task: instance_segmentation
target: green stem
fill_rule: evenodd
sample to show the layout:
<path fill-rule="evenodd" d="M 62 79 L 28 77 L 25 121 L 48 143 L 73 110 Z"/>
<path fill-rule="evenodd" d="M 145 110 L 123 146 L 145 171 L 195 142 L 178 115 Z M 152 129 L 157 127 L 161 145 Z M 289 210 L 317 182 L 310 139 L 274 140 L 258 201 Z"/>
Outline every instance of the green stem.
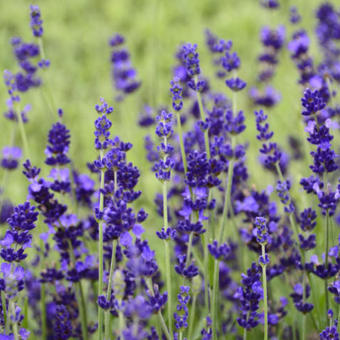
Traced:
<path fill-rule="evenodd" d="M 266 265 L 262 264 L 261 263 L 263 275 L 263 289 L 264 309 L 264 340 L 268 340 L 268 314 L 267 287 L 267 286 Z M 265 258 L 265 245 L 263 244 L 261 245 L 262 249 L 262 256 L 264 260 Z"/>
<path fill-rule="evenodd" d="M 193 297 L 192 307 L 190 313 L 189 329 L 188 332 L 188 339 L 192 339 L 192 333 L 195 320 L 196 312 L 196 308 L 197 294 L 194 294 Z"/>
<path fill-rule="evenodd" d="M 302 325 L 302 340 L 305 340 L 306 338 L 306 314 L 303 314 Z M 306 299 L 306 274 L 304 269 L 303 271 L 303 303 L 305 303 Z M 303 264 L 305 264 L 304 261 Z"/>
<path fill-rule="evenodd" d="M 337 318 L 338 324 L 337 328 L 339 333 L 340 329 L 340 311 L 339 304 L 337 305 L 338 309 L 338 316 Z"/>
<path fill-rule="evenodd" d="M 160 310 L 159 310 L 157 314 L 161 325 L 163 330 L 165 334 L 167 339 L 170 340 L 171 338 L 170 334 L 163 317 Z M 146 280 L 146 284 L 151 294 L 154 295 L 154 291 L 151 278 L 147 278 Z"/>
<path fill-rule="evenodd" d="M 204 123 L 206 119 L 205 112 L 203 106 L 201 95 L 199 91 L 196 91 L 197 99 L 199 107 L 201 119 Z M 208 129 L 207 128 L 204 132 L 204 134 L 205 146 L 208 159 L 212 158 L 211 157 L 210 150 L 209 137 L 208 133 Z M 198 82 L 198 78 L 196 74 L 195 79 L 195 83 L 197 84 Z"/>
<path fill-rule="evenodd" d="M 208 271 L 208 242 L 206 233 L 204 233 L 203 236 L 204 257 L 203 261 L 204 261 L 203 265 L 204 269 L 204 296 L 205 306 L 210 312 L 209 303 L 208 284 L 208 276 L 209 278 Z"/>
<path fill-rule="evenodd" d="M 85 300 L 81 281 L 76 282 L 76 297 L 78 304 L 81 321 L 82 335 L 83 339 L 86 340 L 88 339 L 87 321 L 87 317 Z M 73 250 L 72 244 L 70 240 L 68 240 L 68 242 L 70 250 L 70 256 L 73 263 L 75 266 L 76 261 Z"/>
<path fill-rule="evenodd" d="M 15 340 L 19 340 L 20 339 L 19 336 L 18 324 L 17 322 L 13 322 L 12 326 L 13 330 L 14 338 Z M 15 315 L 15 308 L 14 303 L 12 300 L 10 303 L 12 314 Z"/>
<path fill-rule="evenodd" d="M 212 307 L 211 305 L 212 311 L 212 323 L 213 323 L 212 327 L 213 335 L 213 339 L 216 340 L 217 338 L 217 312 L 216 305 L 218 289 L 218 285 L 219 279 L 218 281 L 219 275 L 219 262 L 216 258 L 215 261 L 214 266 L 213 283 L 212 302 Z"/>
<path fill-rule="evenodd" d="M 4 291 L 1 291 L 1 298 L 2 308 L 4 320 L 4 324 L 7 325 L 7 314 L 6 297 Z"/>
<path fill-rule="evenodd" d="M 184 145 L 182 127 L 180 114 L 181 113 L 177 112 L 177 122 L 179 139 L 180 143 L 180 147 L 183 164 L 185 175 L 187 172 L 187 163 L 185 150 Z"/>
<path fill-rule="evenodd" d="M 29 146 L 25 130 L 24 124 L 21 113 L 20 108 L 18 103 L 17 106 L 17 111 L 16 109 L 18 119 L 19 127 L 20 132 L 24 148 L 26 158 L 32 159 L 31 158 L 29 152 Z"/>
<path fill-rule="evenodd" d="M 47 336 L 47 332 L 46 313 L 46 288 L 44 283 L 41 283 L 41 310 L 42 334 L 42 340 L 46 340 Z"/>
<path fill-rule="evenodd" d="M 170 252 L 169 245 L 169 240 L 164 240 L 165 250 L 165 261 L 166 277 L 166 281 L 168 293 L 168 299 L 167 303 L 168 311 L 168 324 L 170 335 L 172 335 L 173 334 L 172 329 L 172 295 L 171 274 Z"/>
<path fill-rule="evenodd" d="M 186 259 L 186 268 L 189 265 L 190 261 L 191 251 L 192 247 L 193 233 L 194 232 L 190 232 L 189 237 L 187 250 Z"/>
<path fill-rule="evenodd" d="M 112 252 L 110 265 L 110 269 L 107 288 L 106 299 L 109 300 L 110 298 L 111 291 L 112 287 L 112 281 L 115 263 L 115 259 L 117 242 L 118 241 L 114 240 L 112 242 Z M 105 313 L 105 328 L 104 326 L 105 332 L 105 340 L 109 340 L 110 338 L 110 310 L 106 310 Z"/>
<path fill-rule="evenodd" d="M 122 312 L 122 311 L 119 310 L 118 312 L 119 320 L 119 333 L 122 337 L 122 333 L 125 328 L 125 325 L 124 316 Z"/>
<path fill-rule="evenodd" d="M 99 238 L 98 247 L 99 269 L 99 273 L 98 292 L 98 296 L 102 295 L 103 289 L 103 221 L 102 218 L 99 222 Z M 102 308 L 98 307 L 98 318 L 99 340 L 103 340 L 103 312 Z M 101 212 L 103 211 L 104 203 L 104 197 L 102 193 L 100 191 L 99 207 L 99 211 Z M 104 188 L 104 170 L 101 170 L 100 175 L 100 190 Z M 103 159 L 103 152 L 101 149 L 100 154 L 100 159 Z"/>
<path fill-rule="evenodd" d="M 224 204 L 222 216 L 219 228 L 218 239 L 216 240 L 220 243 L 223 241 L 224 237 L 224 228 L 227 216 L 228 210 L 229 205 L 231 200 L 231 192 L 233 175 L 234 167 L 234 159 L 232 158 L 229 163 L 228 174 L 225 191 L 226 192 L 224 200 Z M 233 149 L 234 147 L 234 139 L 232 136 L 231 143 Z"/>
<path fill-rule="evenodd" d="M 160 311 L 158 311 L 158 316 L 163 330 L 165 334 L 167 339 L 170 340 L 171 338 L 170 334 L 167 327 L 163 317 Z"/>
<path fill-rule="evenodd" d="M 326 213 L 326 220 L 325 239 L 325 267 L 327 271 L 328 269 L 328 261 L 329 243 L 329 219 L 328 210 Z M 326 277 L 324 284 L 325 293 L 326 307 L 326 321 L 328 317 L 329 304 L 328 287 L 328 280 Z"/>
<path fill-rule="evenodd" d="M 86 307 L 82 284 L 80 280 L 78 283 L 77 281 L 77 300 L 80 301 L 80 308 L 79 306 L 80 312 L 81 321 L 82 335 L 84 340 L 88 340 L 87 319 Z"/>
<path fill-rule="evenodd" d="M 52 114 L 54 114 L 56 113 L 55 104 L 53 97 L 52 92 L 50 89 L 49 83 L 47 78 L 45 75 L 45 84 L 46 92 L 48 97 L 49 105 L 48 104 L 50 111 L 51 109 Z M 42 59 L 46 60 L 45 52 L 44 50 L 43 41 L 41 37 L 39 37 L 38 40 L 39 45 Z M 47 69 L 43 68 L 44 71 Z"/>
<path fill-rule="evenodd" d="M 247 340 L 247 330 L 248 329 L 244 328 L 243 333 L 243 340 Z"/>

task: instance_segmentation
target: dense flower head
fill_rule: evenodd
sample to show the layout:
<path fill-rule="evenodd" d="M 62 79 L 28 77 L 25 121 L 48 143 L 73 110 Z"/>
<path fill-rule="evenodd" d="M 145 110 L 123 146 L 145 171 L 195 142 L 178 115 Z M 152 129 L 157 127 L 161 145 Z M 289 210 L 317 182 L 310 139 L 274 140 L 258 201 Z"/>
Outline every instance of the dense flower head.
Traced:
<path fill-rule="evenodd" d="M 111 140 L 109 139 L 110 135 L 109 129 L 111 128 L 112 124 L 110 120 L 108 119 L 107 115 L 108 115 L 113 112 L 113 108 L 108 105 L 104 98 L 100 98 L 101 104 L 97 104 L 95 105 L 95 109 L 100 116 L 100 117 L 96 119 L 94 124 L 95 126 L 95 130 L 94 134 L 96 138 L 95 139 L 95 146 L 97 150 L 107 149 L 108 145 L 110 144 Z"/>
<path fill-rule="evenodd" d="M 136 91 L 140 86 L 141 82 L 137 80 L 137 72 L 133 66 L 131 62 L 130 55 L 127 49 L 122 46 L 125 42 L 124 37 L 119 34 L 117 34 L 110 39 L 109 44 L 112 48 L 111 58 L 112 66 L 112 80 L 115 87 L 119 94 L 115 97 L 117 101 L 122 100 L 124 96 L 132 93 Z"/>
<path fill-rule="evenodd" d="M 177 311 L 174 315 L 175 322 L 175 326 L 177 330 L 182 330 L 188 327 L 188 323 L 187 322 L 189 314 L 188 305 L 190 299 L 189 290 L 190 292 L 190 287 L 186 286 L 181 286 L 180 288 L 180 292 L 177 296 L 178 300 L 177 308 L 176 306 Z"/>
<path fill-rule="evenodd" d="M 155 163 L 152 169 L 156 173 L 156 178 L 162 181 L 170 181 L 171 171 L 175 167 L 175 163 L 171 156 L 173 149 L 172 145 L 168 142 L 174 132 L 173 129 L 173 114 L 169 113 L 164 110 L 159 114 L 156 118 L 158 122 L 156 129 L 156 133 L 159 138 L 162 138 L 162 142 L 160 144 L 157 148 L 159 153 L 159 159 Z"/>
<path fill-rule="evenodd" d="M 1 166 L 5 169 L 9 170 L 13 170 L 17 168 L 19 163 L 19 161 L 22 156 L 22 152 L 20 148 L 18 147 L 12 146 L 14 147 L 4 147 L 2 151 L 2 153 Z"/>
<path fill-rule="evenodd" d="M 243 328 L 250 330 L 258 325 L 260 316 L 258 312 L 260 300 L 263 298 L 263 293 L 262 284 L 260 280 L 261 276 L 260 267 L 254 263 L 252 263 L 251 267 L 247 270 L 247 274 L 242 274 L 242 281 L 241 279 L 242 286 L 239 286 L 233 296 L 238 302 L 239 306 L 239 316 L 237 319 L 238 324 Z"/>
<path fill-rule="evenodd" d="M 305 31 L 301 30 L 302 31 L 297 31 L 293 36 L 291 41 L 288 44 L 288 49 L 291 53 L 292 58 L 296 58 L 296 59 L 300 58 L 301 55 L 306 54 L 309 48 L 310 43 L 310 39 Z"/>
<path fill-rule="evenodd" d="M 299 222 L 302 230 L 305 231 L 310 231 L 314 229 L 316 225 L 316 221 L 317 215 L 315 211 L 311 208 L 307 208 L 300 213 L 300 217 Z"/>
<path fill-rule="evenodd" d="M 334 325 L 330 327 L 326 327 L 320 334 L 320 340 L 339 340 L 339 334 L 337 330 L 337 325 Z"/>
<path fill-rule="evenodd" d="M 176 265 L 175 266 L 175 270 L 178 274 L 183 276 L 189 279 L 191 279 L 199 274 L 198 269 L 194 264 L 188 264 L 190 265 L 186 266 L 186 255 L 179 255 L 178 257 L 177 255 L 177 260 L 178 264 Z"/>
<path fill-rule="evenodd" d="M 216 258 L 217 260 L 224 259 L 228 258 L 229 254 L 230 256 L 231 248 L 225 243 L 219 246 L 217 241 L 216 240 L 212 242 L 214 243 L 208 245 L 208 249 L 212 256 Z"/>
<path fill-rule="evenodd" d="M 168 296 L 167 292 L 166 292 L 162 294 L 159 291 L 158 286 L 155 285 L 153 294 L 149 291 L 147 291 L 148 301 L 147 301 L 151 308 L 153 313 L 157 313 L 164 307 L 167 302 L 168 298 Z"/>
<path fill-rule="evenodd" d="M 224 69 L 228 72 L 230 72 L 239 68 L 241 64 L 240 59 L 236 52 L 230 53 L 227 51 L 222 59 L 222 65 Z"/>
<path fill-rule="evenodd" d="M 285 207 L 284 208 L 285 212 L 290 213 L 294 212 L 295 210 L 294 204 L 292 203 L 289 191 L 291 187 L 291 184 L 289 180 L 288 180 L 281 182 L 280 179 L 277 183 L 276 188 L 276 190 L 281 202 Z"/>
<path fill-rule="evenodd" d="M 298 235 L 298 236 L 300 248 L 306 251 L 309 250 L 314 249 L 316 246 L 316 235 L 314 234 L 310 234 L 309 236 L 305 237 L 301 234 Z"/>
<path fill-rule="evenodd" d="M 168 229 L 162 228 L 161 231 L 157 231 L 156 234 L 159 238 L 165 240 L 174 239 L 174 238 L 176 234 L 176 230 L 172 228 L 166 228 Z"/>
<path fill-rule="evenodd" d="M 296 6 L 291 6 L 290 9 L 290 21 L 292 24 L 296 24 L 300 22 L 301 20 L 301 15 L 300 15 Z"/>
<path fill-rule="evenodd" d="M 304 111 L 301 113 L 306 116 L 312 115 L 320 111 L 325 108 L 326 104 L 324 101 L 323 97 L 321 95 L 320 91 L 316 90 L 312 91 L 310 89 L 306 89 L 304 93 L 304 95 L 302 99 L 301 100 L 303 108 L 304 106 Z"/>
<path fill-rule="evenodd" d="M 182 95 L 183 89 L 180 84 L 179 82 L 179 78 L 175 77 L 170 83 L 171 86 L 170 91 L 172 94 L 172 104 L 173 108 L 175 111 L 179 111 L 182 109 L 183 105 L 183 100 L 182 102 L 183 97 Z"/>
<path fill-rule="evenodd" d="M 165 138 L 170 138 L 173 134 L 174 133 L 173 128 L 173 117 L 172 113 L 169 113 L 164 110 L 161 111 L 161 112 L 156 118 L 158 122 L 156 129 L 156 133 L 160 138 L 167 137 Z"/>
<path fill-rule="evenodd" d="M 244 131 L 246 127 L 245 123 L 244 125 L 245 117 L 243 111 L 239 111 L 237 114 L 232 112 L 231 110 L 227 110 L 226 115 L 226 121 L 225 128 L 229 133 L 233 135 L 237 135 Z"/>
<path fill-rule="evenodd" d="M 257 241 L 258 242 L 261 244 L 266 244 L 268 241 L 269 234 L 268 236 L 267 222 L 265 218 L 261 217 L 256 217 L 254 223 L 255 228 L 254 231 Z"/>
<path fill-rule="evenodd" d="M 35 207 L 31 206 L 29 202 L 25 202 L 25 203 L 14 208 L 12 215 L 8 218 L 8 222 L 10 229 L 6 233 L 4 237 L 0 242 L 3 248 L 1 250 L 0 255 L 5 261 L 10 262 L 19 262 L 26 258 L 27 254 L 24 253 L 25 248 L 29 247 L 31 243 L 32 237 L 30 231 L 36 227 L 35 223 L 37 220 L 38 212 L 35 211 Z"/>
<path fill-rule="evenodd" d="M 297 310 L 304 314 L 308 313 L 313 309 L 314 305 L 305 301 L 310 295 L 310 287 L 311 286 L 307 285 L 304 287 L 300 284 L 299 283 L 294 286 L 294 293 L 291 294 L 294 304 Z M 305 300 L 304 298 L 305 295 Z"/>
<path fill-rule="evenodd" d="M 270 29 L 270 28 L 266 26 L 262 28 L 261 33 L 261 39 L 262 43 L 264 46 L 273 48 L 274 50 L 278 50 L 282 48 L 284 42 L 285 36 L 285 30 L 284 26 L 280 26 L 276 29 Z"/>
<path fill-rule="evenodd" d="M 218 39 L 218 37 L 213 34 L 209 29 L 206 29 L 205 31 L 206 39 L 206 43 L 212 53 L 222 53 L 228 50 L 232 47 L 232 43 L 229 39 L 229 41 L 227 41 L 223 39 Z"/>
<path fill-rule="evenodd" d="M 41 79 L 37 77 L 37 73 L 39 64 L 36 60 L 40 55 L 40 49 L 38 45 L 33 43 L 27 43 L 23 42 L 20 38 L 12 39 L 13 52 L 21 69 L 16 74 L 12 74 L 12 76 L 8 77 L 9 73 L 7 71 L 6 79 L 7 77 L 6 86 L 8 87 L 12 99 L 16 99 L 13 95 L 13 91 L 24 92 L 28 91 L 31 87 L 37 87 L 41 85 Z M 14 82 L 16 84 L 13 86 L 9 85 Z M 10 82 L 7 81 L 12 78 Z"/>
<path fill-rule="evenodd" d="M 69 149 L 70 141 L 70 131 L 66 127 L 66 126 L 59 122 L 56 122 L 52 127 L 49 132 L 48 137 L 48 141 L 49 143 L 46 148 L 45 152 L 47 157 L 45 163 L 52 166 L 59 165 L 64 165 L 69 164 L 70 160 L 67 155 Z"/>
<path fill-rule="evenodd" d="M 255 105 L 259 105 L 264 106 L 269 108 L 274 106 L 278 103 L 281 98 L 280 94 L 271 86 L 266 86 L 264 90 L 260 90 L 256 88 L 254 88 L 250 89 L 249 93 Z"/>
<path fill-rule="evenodd" d="M 263 141 L 268 141 L 272 137 L 274 133 L 269 131 L 269 125 L 266 121 L 268 117 L 268 115 L 265 115 L 262 109 L 258 111 L 254 111 L 254 113 L 256 117 L 256 127 L 259 134 L 256 136 L 258 140 Z"/>
<path fill-rule="evenodd" d="M 241 79 L 237 77 L 233 78 L 231 78 L 226 80 L 226 84 L 232 91 L 236 92 L 240 91 L 246 87 L 246 82 Z"/>
<path fill-rule="evenodd" d="M 197 44 L 195 44 L 187 43 L 182 46 L 181 51 L 182 56 L 186 69 L 186 71 L 189 77 L 191 77 L 196 76 L 200 74 L 200 66 L 199 55 L 197 49 Z"/>
<path fill-rule="evenodd" d="M 18 293 L 24 289 L 24 283 L 25 271 L 23 267 L 13 264 L 3 262 L 1 266 L 0 274 L 2 274 L 2 278 L 0 280 L 0 284 L 1 290 L 5 292 L 9 299 L 16 297 Z"/>
<path fill-rule="evenodd" d="M 35 5 L 31 5 L 30 7 L 30 11 L 31 23 L 30 23 L 33 33 L 34 36 L 37 37 L 41 37 L 43 34 L 43 27 L 42 25 L 43 21 L 41 18 L 41 14 L 39 6 Z"/>
<path fill-rule="evenodd" d="M 321 45 L 327 48 L 329 48 L 327 45 L 333 40 L 340 40 L 340 32 L 339 34 L 340 26 L 340 19 L 338 11 L 335 9 L 331 3 L 326 2 L 326 3 L 321 4 L 319 8 L 317 9 L 316 16 L 318 20 L 318 24 L 316 28 L 316 33 Z"/>

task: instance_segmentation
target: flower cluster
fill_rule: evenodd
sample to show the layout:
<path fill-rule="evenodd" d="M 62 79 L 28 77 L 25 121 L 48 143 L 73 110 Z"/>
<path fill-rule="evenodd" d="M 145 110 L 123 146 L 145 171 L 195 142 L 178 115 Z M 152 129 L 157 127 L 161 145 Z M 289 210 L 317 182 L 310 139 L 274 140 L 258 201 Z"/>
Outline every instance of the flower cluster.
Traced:
<path fill-rule="evenodd" d="M 112 79 L 114 86 L 118 93 L 116 97 L 117 100 L 122 100 L 124 96 L 134 92 L 141 86 L 141 82 L 136 79 L 137 75 L 136 71 L 133 67 L 130 59 L 130 55 L 127 49 L 122 46 L 125 42 L 125 38 L 118 33 L 112 37 L 109 42 L 110 47 L 112 47 L 111 59 L 112 67 Z"/>

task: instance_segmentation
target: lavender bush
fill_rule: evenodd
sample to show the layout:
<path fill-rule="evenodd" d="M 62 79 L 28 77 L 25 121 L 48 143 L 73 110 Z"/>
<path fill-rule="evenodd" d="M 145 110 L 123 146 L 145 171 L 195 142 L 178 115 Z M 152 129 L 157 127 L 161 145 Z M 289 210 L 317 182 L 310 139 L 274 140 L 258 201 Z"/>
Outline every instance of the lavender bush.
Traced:
<path fill-rule="evenodd" d="M 276 0 L 263 0 L 256 5 L 269 16 L 279 12 L 286 25 L 262 26 L 256 65 L 249 80 L 244 75 L 244 60 L 231 41 L 221 38 L 209 29 L 204 32 L 205 44 L 183 43 L 184 37 L 175 37 L 179 45 L 176 51 L 161 51 L 176 57 L 168 67 L 167 100 L 160 105 L 144 98 L 139 116 L 121 111 L 125 102 L 138 97 L 144 85 L 143 73 L 137 70 L 128 43 L 130 37 L 115 33 L 102 48 L 108 54 L 100 62 L 106 62 L 112 85 L 111 96 L 95 98 L 85 117 L 93 121 L 91 149 L 81 146 L 72 154 L 69 147 L 78 139 L 69 114 L 55 98 L 55 84 L 50 75 L 51 68 L 64 66 L 51 63 L 45 50 L 45 21 L 38 5 L 31 5 L 29 11 L 33 43 L 17 36 L 10 40 L 16 67 L 11 70 L 4 70 L 4 83 L 8 93 L 4 115 L 11 132 L 2 150 L 0 212 L 1 233 L 0 244 L 0 339 L 106 339 L 136 340 L 233 339 L 339 339 L 340 297 L 340 226 L 339 130 L 340 104 L 337 94 L 340 84 L 340 9 L 330 3 L 320 3 L 315 10 L 316 26 L 313 32 L 304 29 L 298 6 L 288 7 Z M 283 99 L 273 81 L 283 58 L 290 59 L 290 77 L 298 86 L 300 101 L 292 104 L 291 111 L 283 113 L 290 129 L 276 125 L 274 111 Z M 34 105 L 27 104 L 38 92 L 46 114 L 38 119 L 50 121 L 45 150 L 35 148 L 37 135 L 29 126 Z M 121 137 L 122 126 L 144 135 L 144 150 Z M 12 182 L 25 178 L 19 202 L 9 189 L 9 177 Z M 311 49 L 311 39 L 317 39 L 318 51 Z M 298 112 L 297 125 L 291 117 L 296 107 Z M 144 164 L 141 169 L 133 163 L 137 159 Z M 86 166 L 79 166 L 78 158 L 86 160 Z M 206 51 L 207 60 L 199 56 L 202 50 Z"/>

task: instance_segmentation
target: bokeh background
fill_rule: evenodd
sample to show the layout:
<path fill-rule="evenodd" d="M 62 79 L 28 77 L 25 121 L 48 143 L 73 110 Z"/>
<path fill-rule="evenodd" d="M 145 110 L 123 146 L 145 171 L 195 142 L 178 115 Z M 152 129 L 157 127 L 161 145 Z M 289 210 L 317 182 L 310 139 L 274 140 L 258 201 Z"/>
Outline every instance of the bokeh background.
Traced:
<path fill-rule="evenodd" d="M 208 28 L 220 37 L 232 40 L 235 51 L 239 53 L 242 63 L 240 76 L 247 81 L 249 89 L 254 84 L 258 68 L 256 58 L 261 50 L 259 35 L 262 25 L 276 26 L 282 24 L 287 25 L 287 38 L 293 29 L 289 24 L 289 6 L 295 4 L 303 16 L 301 25 L 312 33 L 315 25 L 315 8 L 322 2 L 318 0 L 283 1 L 280 11 L 269 11 L 260 7 L 258 1 L 252 0 L 188 0 L 125 0 L 121 1 L 99 0 L 94 1 L 74 0 L 44 0 L 34 2 L 40 6 L 44 22 L 44 44 L 47 57 L 52 63 L 45 75 L 52 91 L 56 107 L 62 107 L 65 112 L 64 121 L 72 134 L 70 152 L 76 167 L 86 171 L 86 162 L 93 160 L 96 155 L 93 146 L 93 122 L 96 117 L 94 106 L 102 96 L 115 107 L 112 132 L 133 143 L 135 148 L 129 154 L 130 159 L 138 165 L 142 172 L 140 187 L 148 189 L 147 197 L 151 200 L 158 185 L 145 160 L 143 141 L 146 131 L 136 125 L 138 115 L 146 103 L 153 107 L 170 105 L 169 82 L 172 77 L 172 68 L 175 62 L 174 55 L 180 43 L 189 42 L 198 43 L 203 75 L 212 77 L 214 73 L 210 55 L 205 45 L 204 29 Z M 277 141 L 284 145 L 287 143 L 287 131 L 294 134 L 302 134 L 298 128 L 301 90 L 296 83 L 297 71 L 286 50 L 281 54 L 280 63 L 273 83 L 282 96 L 281 102 L 270 114 L 270 122 L 276 134 Z M 34 41 L 29 25 L 29 1 L 23 0 L 1 1 L 0 20 L 0 68 L 15 71 L 17 67 L 10 43 L 11 36 L 20 36 L 26 41 Z M 142 84 L 141 88 L 123 102 L 115 103 L 110 71 L 110 48 L 107 41 L 115 31 L 125 35 L 132 60 Z M 30 122 L 26 125 L 33 162 L 38 165 L 43 165 L 47 133 L 55 118 L 50 112 L 42 95 L 40 88 L 30 91 L 21 97 L 23 104 L 32 104 L 32 109 L 29 115 Z M 243 91 L 238 100 L 239 105 L 246 113 L 248 126 L 245 138 L 251 142 L 250 147 L 256 149 L 260 146 L 254 142 L 254 128 L 253 109 L 247 96 L 247 92 Z M 24 177 L 15 175 L 15 181 L 8 180 L 6 189 L 17 202 L 26 188 Z M 0 140 L 1 146 L 8 144 L 11 124 L 2 116 Z M 256 152 L 252 152 L 249 160 L 250 164 L 254 164 L 251 176 L 254 183 L 263 178 L 260 170 L 256 170 Z M 5 86 L 1 81 L 0 90 L 0 110 L 5 112 L 7 95 Z M 225 84 L 211 79 L 215 91 L 226 91 Z M 312 38 L 311 50 L 315 58 L 319 58 L 316 40 Z M 16 135 L 16 144 L 21 145 L 20 134 Z"/>

